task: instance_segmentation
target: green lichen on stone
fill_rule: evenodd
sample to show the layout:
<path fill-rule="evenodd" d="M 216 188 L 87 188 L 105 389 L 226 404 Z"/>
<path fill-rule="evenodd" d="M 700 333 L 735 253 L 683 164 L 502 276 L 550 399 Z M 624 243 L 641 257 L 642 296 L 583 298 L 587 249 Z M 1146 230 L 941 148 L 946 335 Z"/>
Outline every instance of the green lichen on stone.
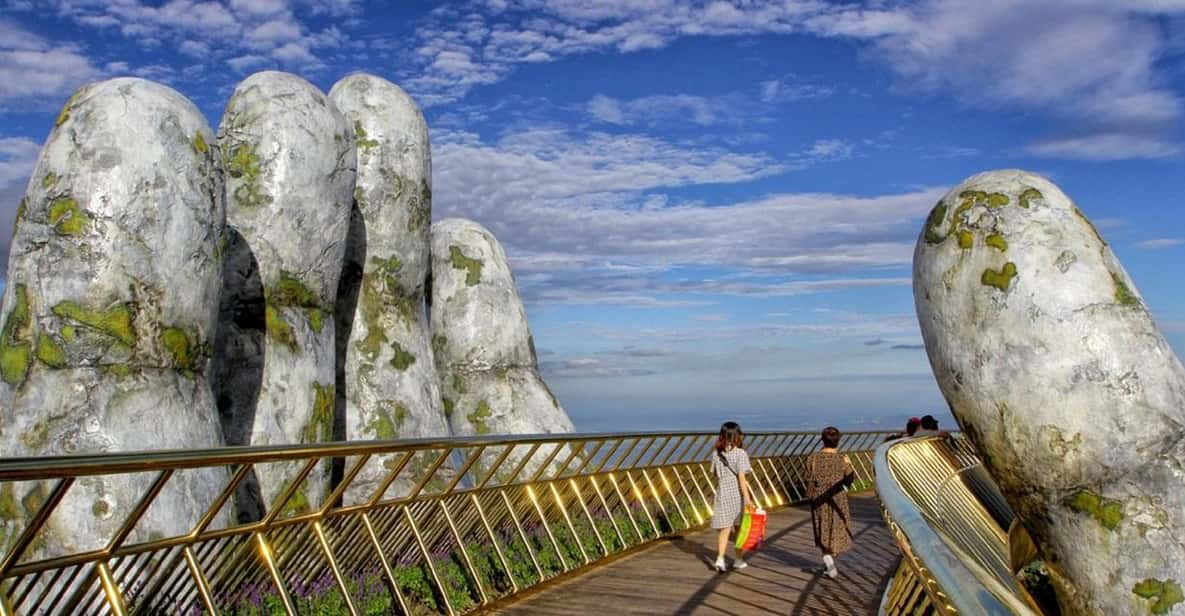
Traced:
<path fill-rule="evenodd" d="M 355 133 L 355 139 L 357 147 L 361 149 L 368 150 L 378 146 L 379 144 L 378 140 L 369 139 L 366 131 L 362 125 L 361 121 L 356 121 L 354 129 Z"/>
<path fill-rule="evenodd" d="M 391 440 L 397 438 L 401 429 L 409 414 L 408 409 L 403 405 L 390 401 L 383 401 L 376 407 L 373 415 L 365 426 L 366 433 L 378 440 Z"/>
<path fill-rule="evenodd" d="M 988 198 L 988 194 L 984 191 L 972 190 L 965 190 L 960 193 L 959 198 L 961 199 L 973 201 L 973 202 L 984 201 Z"/>
<path fill-rule="evenodd" d="M 1007 205 L 1010 200 L 1008 196 L 1002 193 L 994 192 L 986 196 L 986 202 L 989 207 L 998 208 Z"/>
<path fill-rule="evenodd" d="M 482 261 L 478 259 L 473 259 L 465 256 L 459 246 L 451 245 L 449 251 L 452 268 L 466 270 L 466 286 L 474 286 L 479 282 L 483 265 Z"/>
<path fill-rule="evenodd" d="M 62 368 L 66 366 L 67 362 L 67 358 L 64 350 L 48 333 L 41 333 L 37 336 L 36 355 L 37 359 L 50 368 Z"/>
<path fill-rule="evenodd" d="M 1065 505 L 1075 511 L 1088 514 L 1106 528 L 1113 531 L 1118 527 L 1124 516 L 1122 509 L 1122 505 L 1119 501 L 1105 498 L 1088 490 L 1082 489 L 1075 493 L 1065 500 Z"/>
<path fill-rule="evenodd" d="M 985 269 L 981 277 L 981 284 L 988 286 L 992 286 L 1002 291 L 1007 291 L 1011 281 L 1017 275 L 1017 270 L 1016 265 L 1012 262 L 1007 262 L 1000 271 L 996 271 L 989 268 Z"/>
<path fill-rule="evenodd" d="M 985 239 L 985 244 L 1003 252 L 1007 250 L 1008 246 L 1007 242 L 1001 234 L 990 234 Z"/>
<path fill-rule="evenodd" d="M 84 231 L 89 221 L 89 216 L 80 208 L 75 199 L 68 197 L 55 198 L 50 204 L 48 215 L 50 223 L 58 234 L 68 236 L 77 236 Z"/>
<path fill-rule="evenodd" d="M 208 146 L 204 139 L 203 135 L 200 133 L 196 133 L 192 141 L 193 150 L 200 154 L 205 154 L 208 150 Z"/>
<path fill-rule="evenodd" d="M 23 198 L 19 201 L 14 220 L 12 236 L 15 240 L 19 226 L 22 221 L 27 210 L 27 198 Z"/>
<path fill-rule="evenodd" d="M 1121 305 L 1130 306 L 1137 306 L 1141 305 L 1140 301 L 1130 290 L 1123 280 L 1121 276 L 1114 272 L 1110 273 L 1115 286 L 1114 297 L 1116 302 Z"/>
<path fill-rule="evenodd" d="M 333 384 L 323 385 L 314 381 L 313 385 L 314 401 L 309 421 L 304 430 L 302 442 L 307 443 L 332 441 L 333 436 L 332 432 L 334 416 L 335 388 Z"/>
<path fill-rule="evenodd" d="M 173 365 L 188 375 L 197 369 L 200 363 L 200 356 L 194 343 L 183 329 L 172 327 L 167 327 L 160 333 L 160 342 L 172 358 Z"/>
<path fill-rule="evenodd" d="M 310 327 L 315 333 L 321 333 L 324 323 L 324 314 L 322 310 L 318 308 L 309 309 L 309 310 L 307 315 Z"/>
<path fill-rule="evenodd" d="M 57 180 L 57 176 L 51 171 L 46 174 L 43 178 L 41 183 L 42 187 L 47 189 L 51 187 L 55 184 Z"/>
<path fill-rule="evenodd" d="M 121 304 L 106 310 L 97 310 L 86 308 L 75 302 L 67 300 L 59 303 L 51 309 L 54 315 L 87 326 L 113 338 L 130 347 L 135 346 L 136 338 L 132 323 L 132 311 L 129 304 Z"/>
<path fill-rule="evenodd" d="M 47 423 L 43 421 L 38 421 L 32 428 L 20 434 L 20 439 L 27 449 L 34 452 L 40 451 L 48 441 L 49 435 L 49 427 Z"/>
<path fill-rule="evenodd" d="M 960 230 L 957 235 L 959 248 L 964 250 L 972 248 L 973 244 L 973 236 L 971 232 L 966 230 Z"/>
<path fill-rule="evenodd" d="M 412 354 L 408 352 L 397 342 L 392 342 L 393 356 L 390 363 L 394 368 L 401 371 L 405 371 L 415 362 L 416 358 Z"/>
<path fill-rule="evenodd" d="M 447 418 L 451 419 L 452 414 L 455 409 L 455 402 L 448 398 L 442 398 L 444 412 Z"/>
<path fill-rule="evenodd" d="M 17 520 L 21 514 L 14 492 L 14 484 L 6 481 L 0 489 L 0 520 L 9 521 Z"/>
<path fill-rule="evenodd" d="M 441 355 L 444 351 L 447 345 L 447 336 L 440 334 L 434 334 L 432 338 L 432 346 L 434 354 Z"/>
<path fill-rule="evenodd" d="M 1160 615 L 1169 613 L 1175 605 L 1185 600 L 1185 596 L 1180 585 L 1173 579 L 1158 580 L 1153 578 L 1147 578 L 1133 586 L 1132 592 L 1138 596 L 1151 602 L 1149 606 L 1150 613 Z"/>
<path fill-rule="evenodd" d="M 455 392 L 463 394 L 467 392 L 464 381 L 459 374 L 452 374 L 452 385 Z"/>
<path fill-rule="evenodd" d="M 62 337 L 64 341 L 68 343 L 73 342 L 76 336 L 76 330 L 73 326 L 67 325 L 61 328 L 60 332 Z"/>
<path fill-rule="evenodd" d="M 222 150 L 224 168 L 229 176 L 240 181 L 233 191 L 233 196 L 237 204 L 250 207 L 262 205 L 271 202 L 271 198 L 262 192 L 258 176 L 261 172 L 260 161 L 252 145 L 241 143 L 232 147 L 228 144 L 224 144 Z"/>
<path fill-rule="evenodd" d="M 945 235 L 940 235 L 937 230 L 939 226 L 943 223 L 947 209 L 946 205 L 940 200 L 931 211 L 927 218 L 925 226 L 924 238 L 927 243 L 935 244 L 940 243 L 945 239 Z"/>
<path fill-rule="evenodd" d="M 293 353 L 299 353 L 299 348 L 293 329 L 283 316 L 278 308 L 268 303 L 265 308 L 265 325 L 268 336 L 280 344 L 284 345 Z"/>
<path fill-rule="evenodd" d="M 103 373 L 119 377 L 126 377 L 131 375 L 132 371 L 131 367 L 125 364 L 107 364 L 102 366 Z"/>
<path fill-rule="evenodd" d="M 312 290 L 300 280 L 289 272 L 281 270 L 278 280 L 265 294 L 268 303 L 277 306 L 288 306 L 308 308 L 314 308 L 319 307 L 318 298 Z"/>
<path fill-rule="evenodd" d="M 476 434 L 481 435 L 489 434 L 491 430 L 487 422 L 492 416 L 487 401 L 481 400 L 474 412 L 465 416 L 474 429 Z"/>
<path fill-rule="evenodd" d="M 67 121 L 70 116 L 70 111 L 77 96 L 77 92 L 66 102 L 55 121 L 55 127 L 59 127 Z"/>
<path fill-rule="evenodd" d="M 356 348 L 372 361 L 377 358 L 382 346 L 389 340 L 380 321 L 384 314 L 388 314 L 388 308 L 394 306 L 401 314 L 410 319 L 410 301 L 405 297 L 396 275 L 402 267 L 401 261 L 395 255 L 385 259 L 375 257 L 370 260 L 371 270 L 364 274 L 359 299 L 360 312 L 367 329 L 366 337 L 356 343 Z"/>
<path fill-rule="evenodd" d="M 44 483 L 38 483 L 21 499 L 21 505 L 26 515 L 33 516 L 41 509 L 47 498 L 48 494 Z"/>
<path fill-rule="evenodd" d="M 13 285 L 13 304 L 0 334 L 0 378 L 10 385 L 15 386 L 24 382 L 32 359 L 31 326 L 31 314 L 29 309 L 27 289 L 25 285 L 20 283 Z"/>
<path fill-rule="evenodd" d="M 305 486 L 302 483 L 293 493 L 285 503 L 280 512 L 280 517 L 290 517 L 296 515 L 307 513 L 312 510 L 305 490 Z M 281 490 L 281 494 L 288 488 L 290 481 L 285 483 Z"/>
<path fill-rule="evenodd" d="M 109 513 L 109 506 L 105 500 L 97 499 L 92 505 L 92 514 L 97 518 L 101 518 L 105 516 Z"/>
<path fill-rule="evenodd" d="M 410 209 L 407 227 L 408 231 L 413 233 L 425 228 L 430 224 L 431 214 L 431 190 L 428 180 L 421 180 L 419 201 L 410 203 Z"/>
<path fill-rule="evenodd" d="M 1018 200 L 1019 205 L 1024 208 L 1029 208 L 1033 199 L 1043 199 L 1043 194 L 1035 188 L 1030 187 L 1027 188 L 1019 195 Z"/>

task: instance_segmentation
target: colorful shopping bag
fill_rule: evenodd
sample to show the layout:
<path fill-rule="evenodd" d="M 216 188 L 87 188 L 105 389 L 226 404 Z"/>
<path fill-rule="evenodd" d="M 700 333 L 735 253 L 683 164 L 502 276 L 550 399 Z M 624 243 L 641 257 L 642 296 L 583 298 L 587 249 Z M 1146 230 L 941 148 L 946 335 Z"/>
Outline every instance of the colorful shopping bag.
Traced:
<path fill-rule="evenodd" d="M 739 549 L 747 551 L 755 549 L 760 546 L 764 539 L 767 516 L 763 509 L 748 509 L 743 515 L 741 526 L 736 539 L 735 546 Z"/>

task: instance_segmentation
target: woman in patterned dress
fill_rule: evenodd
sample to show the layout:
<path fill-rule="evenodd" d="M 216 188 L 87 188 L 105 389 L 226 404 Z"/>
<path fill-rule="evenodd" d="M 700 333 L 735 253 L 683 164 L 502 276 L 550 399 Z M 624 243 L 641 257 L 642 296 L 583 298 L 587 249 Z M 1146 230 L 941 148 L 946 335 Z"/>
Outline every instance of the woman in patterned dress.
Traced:
<path fill-rule="evenodd" d="M 824 566 L 814 570 L 833 579 L 838 575 L 833 557 L 851 548 L 850 512 L 845 488 L 854 481 L 854 470 L 848 456 L 837 452 L 841 432 L 836 427 L 827 427 L 822 432 L 822 450 L 811 454 L 807 460 L 807 495 L 810 501 L 812 522 L 815 543 L 823 553 Z"/>
<path fill-rule="evenodd" d="M 727 570 L 724 557 L 727 548 L 730 530 L 740 524 L 743 511 L 750 508 L 753 501 L 746 476 L 751 470 L 749 459 L 743 448 L 743 433 L 736 422 L 727 422 L 722 425 L 712 461 L 712 469 L 718 480 L 711 523 L 711 527 L 718 530 L 717 558 L 714 565 L 716 570 L 722 572 Z M 732 565 L 732 569 L 742 569 L 748 565 L 743 558 L 743 550 L 738 548 Z"/>

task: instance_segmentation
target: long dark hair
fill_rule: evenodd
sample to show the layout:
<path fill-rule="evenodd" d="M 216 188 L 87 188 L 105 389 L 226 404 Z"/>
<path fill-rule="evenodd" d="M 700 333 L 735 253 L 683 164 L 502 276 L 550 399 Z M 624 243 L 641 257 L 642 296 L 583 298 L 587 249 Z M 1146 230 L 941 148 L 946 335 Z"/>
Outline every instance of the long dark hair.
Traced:
<path fill-rule="evenodd" d="M 716 452 L 724 452 L 728 447 L 743 448 L 743 433 L 739 425 L 735 422 L 730 421 L 724 423 L 721 427 L 719 437 L 715 446 Z"/>

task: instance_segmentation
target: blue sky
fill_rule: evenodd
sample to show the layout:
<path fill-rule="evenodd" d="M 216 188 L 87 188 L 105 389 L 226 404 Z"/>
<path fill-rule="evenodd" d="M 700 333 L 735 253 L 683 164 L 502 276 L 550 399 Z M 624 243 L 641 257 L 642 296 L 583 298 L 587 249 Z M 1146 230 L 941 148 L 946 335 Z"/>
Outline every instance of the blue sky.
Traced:
<path fill-rule="evenodd" d="M 132 74 L 167 83 L 195 101 L 215 127 L 234 84 L 258 69 L 298 72 L 323 89 L 353 70 L 375 73 L 401 85 L 421 103 L 432 131 L 435 218 L 465 215 L 490 227 L 505 245 L 528 309 L 545 376 L 581 430 L 707 428 L 730 416 L 749 427 L 896 426 L 904 415 L 946 411 L 929 370 L 913 310 L 909 261 L 923 216 L 947 188 L 979 171 L 1016 166 L 1048 175 L 1079 203 L 1118 253 L 1178 354 L 1185 348 L 1185 298 L 1176 272 L 1185 252 L 1182 116 L 1185 105 L 1185 0 L 956 0 L 829 3 L 807 0 L 722 2 L 489 0 L 442 5 L 344 0 L 261 0 L 141 2 L 137 0 L 0 0 L 0 247 L 6 255 L 13 213 L 54 116 L 74 88 L 90 80 Z"/>

